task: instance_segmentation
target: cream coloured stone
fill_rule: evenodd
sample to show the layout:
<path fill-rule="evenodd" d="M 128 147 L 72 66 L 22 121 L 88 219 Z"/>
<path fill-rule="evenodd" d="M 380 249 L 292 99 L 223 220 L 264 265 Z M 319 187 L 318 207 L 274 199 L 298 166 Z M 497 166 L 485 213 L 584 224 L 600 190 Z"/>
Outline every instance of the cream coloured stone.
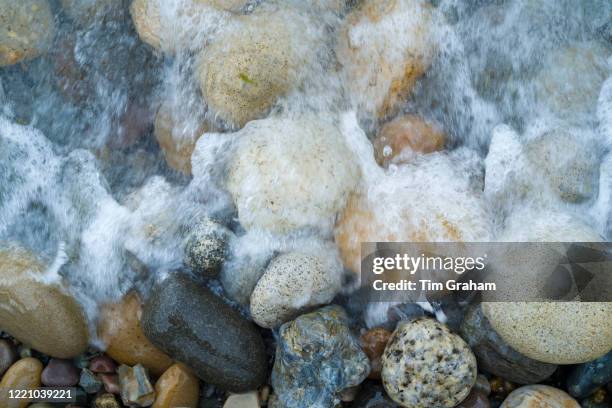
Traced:
<path fill-rule="evenodd" d="M 515 390 L 505 399 L 500 408 L 579 408 L 580 406 L 572 397 L 563 391 L 550 386 L 537 384 L 538 385 L 530 385 L 519 388 Z"/>

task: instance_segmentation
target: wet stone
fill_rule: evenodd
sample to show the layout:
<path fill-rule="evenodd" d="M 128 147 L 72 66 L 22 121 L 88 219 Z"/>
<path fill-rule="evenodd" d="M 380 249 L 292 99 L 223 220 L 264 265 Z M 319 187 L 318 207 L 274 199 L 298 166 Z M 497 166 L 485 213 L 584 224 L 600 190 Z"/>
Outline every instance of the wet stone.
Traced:
<path fill-rule="evenodd" d="M 272 386 L 281 406 L 286 408 L 311 407 L 331 407 L 340 402 L 340 391 L 360 384 L 367 376 L 370 370 L 368 358 L 361 349 L 357 340 L 350 331 L 348 325 L 348 317 L 342 308 L 334 305 L 322 308 L 314 312 L 302 315 L 293 321 L 283 324 L 280 328 L 275 361 L 272 374 Z"/>
<path fill-rule="evenodd" d="M 103 384 L 104 390 L 108 393 L 117 395 L 120 394 L 120 390 L 119 381 L 118 375 L 114 374 L 99 374 L 98 378 L 99 377 Z"/>
<path fill-rule="evenodd" d="M 98 392 L 102 388 L 103 384 L 101 380 L 91 371 L 88 369 L 84 368 L 81 372 L 78 385 L 87 393 L 90 394 L 94 394 Z"/>
<path fill-rule="evenodd" d="M 121 399 L 125 405 L 149 406 L 155 401 L 155 391 L 149 380 L 147 371 L 142 365 L 138 365 L 131 367 L 122 364 L 118 369 L 120 391 Z"/>
<path fill-rule="evenodd" d="M 479 368 L 506 379 L 519 384 L 529 384 L 539 382 L 551 376 L 556 369 L 558 365 L 540 362 L 525 356 L 516 351 L 507 344 L 503 340 L 492 327 L 483 313 L 480 305 L 472 305 L 467 310 L 460 328 L 460 335 L 469 344 L 477 359 Z"/>
<path fill-rule="evenodd" d="M 386 329 L 380 328 L 376 328 L 368 331 L 361 335 L 359 340 L 362 348 L 370 360 L 371 367 L 371 371 L 368 378 L 375 379 L 380 379 L 380 374 L 382 367 L 381 358 L 388 341 L 392 333 Z"/>
<path fill-rule="evenodd" d="M 530 385 L 519 388 L 514 391 L 505 399 L 500 408 L 529 408 L 534 407 L 557 408 L 580 408 L 580 406 L 573 398 L 563 391 L 556 388 L 544 385 Z"/>
<path fill-rule="evenodd" d="M 216 223 L 208 218 L 204 218 L 195 226 L 191 232 L 186 245 L 185 254 L 185 263 L 195 272 L 203 276 L 210 277 L 215 277 L 218 273 L 220 267 L 227 255 L 227 246 L 230 236 L 230 232 L 221 225 Z"/>
<path fill-rule="evenodd" d="M 0 379 L 2 376 L 17 359 L 18 357 L 16 350 L 13 344 L 6 340 L 2 339 L 0 342 Z"/>
<path fill-rule="evenodd" d="M 595 360 L 576 366 L 570 374 L 567 381 L 568 392 L 573 396 L 578 398 L 582 398 L 591 394 L 599 387 L 612 382 L 612 350 L 609 353 Z"/>
<path fill-rule="evenodd" d="M 76 385 L 79 381 L 79 372 L 77 368 L 71 360 L 57 359 L 51 359 L 42 372 L 41 381 L 45 386 L 54 387 L 70 387 Z"/>

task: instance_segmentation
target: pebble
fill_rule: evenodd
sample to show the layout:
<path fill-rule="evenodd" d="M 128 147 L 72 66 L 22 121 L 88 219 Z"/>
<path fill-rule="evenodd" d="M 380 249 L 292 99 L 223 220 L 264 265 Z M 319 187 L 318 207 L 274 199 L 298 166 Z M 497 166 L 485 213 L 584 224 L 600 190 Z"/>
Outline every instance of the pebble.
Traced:
<path fill-rule="evenodd" d="M 612 350 L 605 355 L 592 361 L 580 365 L 574 368 L 570 373 L 567 382 L 568 392 L 573 396 L 577 398 L 583 398 L 588 396 L 594 392 L 597 388 L 608 383 L 612 383 Z"/>
<path fill-rule="evenodd" d="M 198 407 L 199 393 L 200 388 L 198 378 L 193 374 L 189 368 L 179 362 L 171 366 L 157 381 L 155 385 L 156 398 L 152 408 L 171 408 L 175 407 L 194 408 Z"/>
<path fill-rule="evenodd" d="M 103 382 L 104 390 L 108 393 L 117 395 L 120 394 L 120 390 L 119 379 L 117 374 L 99 374 L 98 377 Z"/>
<path fill-rule="evenodd" d="M 223 408 L 260 408 L 259 400 L 257 392 L 248 392 L 250 393 L 238 394 L 231 394 L 224 403 Z"/>
<path fill-rule="evenodd" d="M 326 264 L 325 260 L 318 256 L 299 252 L 291 252 L 280 255 L 273 259 L 255 287 L 250 299 L 250 312 L 255 323 L 262 327 L 273 328 L 297 316 L 304 310 L 329 303 L 340 289 L 340 273 L 337 273 Z"/>
<path fill-rule="evenodd" d="M 94 394 L 101 390 L 103 383 L 93 372 L 86 368 L 83 368 L 81 372 L 78 385 L 87 393 L 90 394 Z"/>
<path fill-rule="evenodd" d="M 340 394 L 344 389 L 359 385 L 367 376 L 370 370 L 368 358 L 361 349 L 357 339 L 353 337 L 348 326 L 348 317 L 341 307 L 333 305 L 322 308 L 314 312 L 302 315 L 290 322 L 283 324 L 280 328 L 271 383 L 280 404 L 283 408 L 314 407 L 331 407 L 340 402 Z"/>
<path fill-rule="evenodd" d="M 191 268 L 196 273 L 202 276 L 213 278 L 217 276 L 222 263 L 226 259 L 228 248 L 228 243 L 231 232 L 221 225 L 208 218 L 202 218 L 194 227 L 191 231 L 188 238 L 185 250 L 185 264 Z"/>
<path fill-rule="evenodd" d="M 147 370 L 141 365 L 139 364 L 133 367 L 122 365 L 118 368 L 118 373 L 121 399 L 126 406 L 150 406 L 155 400 L 155 391 L 149 380 Z"/>
<path fill-rule="evenodd" d="M 503 340 L 492 327 L 483 313 L 481 305 L 472 305 L 467 310 L 460 327 L 460 334 L 471 348 L 477 359 L 479 368 L 493 374 L 519 384 L 530 384 L 540 382 L 551 376 L 556 369 L 558 365 L 544 363 L 527 357 L 516 351 L 507 344 Z"/>
<path fill-rule="evenodd" d="M 97 356 L 91 359 L 89 363 L 89 368 L 92 372 L 97 373 L 115 373 L 117 369 L 116 363 L 107 355 L 103 354 L 104 355 Z"/>
<path fill-rule="evenodd" d="M 371 370 L 367 378 L 374 379 L 380 379 L 382 367 L 381 357 L 392 333 L 384 328 L 376 328 L 369 330 L 361 335 L 359 340 L 362 348 L 370 360 Z"/>
<path fill-rule="evenodd" d="M 42 372 L 41 380 L 43 385 L 51 387 L 71 387 L 76 385 L 79 381 L 79 370 L 73 363 L 71 360 L 57 359 L 52 358 Z"/>
<path fill-rule="evenodd" d="M 0 247 L 0 289 L 5 307 L 0 309 L 0 327 L 18 340 L 30 347 L 50 356 L 60 358 L 73 358 L 84 352 L 89 342 L 86 318 L 79 304 L 60 285 L 44 283 L 36 277 L 44 271 L 44 267 L 30 252 L 16 246 Z"/>
<path fill-rule="evenodd" d="M 18 357 L 16 350 L 13 344 L 7 340 L 1 339 L 0 342 L 0 379 L 2 376 L 17 359 Z"/>
<path fill-rule="evenodd" d="M 253 325 L 209 290 L 198 283 L 179 273 L 174 273 L 154 287 L 143 309 L 142 324 L 145 335 L 157 346 L 179 361 L 190 367 L 199 378 L 222 389 L 237 392 L 252 390 L 263 384 L 267 376 L 267 360 L 262 337 Z"/>
<path fill-rule="evenodd" d="M 106 345 L 106 353 L 117 362 L 128 365 L 141 364 L 148 369 L 155 375 L 161 375 L 172 363 L 172 359 L 153 345 L 145 336 L 141 327 L 142 308 L 140 299 L 136 293 L 132 292 L 124 297 L 119 303 L 105 305 L 102 309 L 98 327 L 98 334 L 100 338 Z"/>
<path fill-rule="evenodd" d="M 121 408 L 121 406 L 113 394 L 110 394 L 106 393 L 108 394 L 103 394 L 98 396 L 94 401 L 94 404 L 95 408 Z"/>
<path fill-rule="evenodd" d="M 600 357 L 612 349 L 612 321 L 609 317 L 612 313 L 612 303 L 598 302 L 486 302 L 482 304 L 484 314 L 493 328 L 507 344 L 522 354 L 536 360 L 553 364 L 576 364 L 586 362 Z"/>
<path fill-rule="evenodd" d="M 8 66 L 35 58 L 47 50 L 51 43 L 55 31 L 54 20 L 49 2 L 45 0 L 22 0 L 17 2 L 10 0 L 0 0 L 0 56 L 0 67 Z"/>
<path fill-rule="evenodd" d="M 422 153 L 424 154 L 442 150 L 444 148 L 445 136 L 438 125 L 427 121 L 415 115 L 400 116 L 382 126 L 373 142 L 375 157 L 378 164 L 386 168 L 391 163 L 400 164 L 411 160 L 414 153 Z"/>
<path fill-rule="evenodd" d="M 25 399 L 21 400 L 13 399 L 9 399 L 8 389 L 29 389 L 41 387 L 41 374 L 43 369 L 43 365 L 39 360 L 32 358 L 25 358 L 19 360 L 12 365 L 4 375 L 0 383 L 0 406 L 8 408 L 24 408 L 29 405 L 29 400 Z"/>
<path fill-rule="evenodd" d="M 229 25 L 202 54 L 196 71 L 202 94 L 214 116 L 220 118 L 236 128 L 242 128 L 247 122 L 264 117 L 277 100 L 301 84 L 304 68 L 315 61 L 316 42 L 311 23 L 309 27 L 305 17 L 289 8 L 285 7 L 271 12 L 256 13 L 238 19 L 239 24 Z"/>
<path fill-rule="evenodd" d="M 388 343 L 382 358 L 382 382 L 389 396 L 403 407 L 435 406 L 441 408 L 452 408 L 467 397 L 477 378 L 476 358 L 466 343 L 458 336 L 450 332 L 446 326 L 432 319 L 422 319 L 406 322 L 400 322 Z"/>
<path fill-rule="evenodd" d="M 580 408 L 579 404 L 565 392 L 556 388 L 544 385 L 528 385 L 517 389 L 511 393 L 503 402 L 500 408 L 530 408 L 534 407 L 545 408 Z"/>
<path fill-rule="evenodd" d="M 490 408 L 491 406 L 487 396 L 483 393 L 473 389 L 470 393 L 462 402 L 455 406 L 455 408 Z"/>
<path fill-rule="evenodd" d="M 352 408 L 398 408 L 398 405 L 388 397 L 383 387 L 377 382 L 369 381 L 365 381 L 361 386 L 356 398 L 349 406 Z"/>
<path fill-rule="evenodd" d="M 358 183 L 359 171 L 339 129 L 333 122 L 313 115 L 306 115 L 298 118 L 271 118 L 250 122 L 240 131 L 235 154 L 230 164 L 226 184 L 236 206 L 240 223 L 246 229 L 261 229 L 276 233 L 286 233 L 293 230 L 313 228 L 328 230 L 332 227 L 336 216 L 343 208 L 350 193 Z"/>
<path fill-rule="evenodd" d="M 383 117 L 393 114 L 409 94 L 417 79 L 428 70 L 436 51 L 437 45 L 432 27 L 437 26 L 436 12 L 426 2 L 410 0 L 365 0 L 345 18 L 345 25 L 341 28 L 336 52 L 348 89 L 349 96 L 367 119 Z"/>

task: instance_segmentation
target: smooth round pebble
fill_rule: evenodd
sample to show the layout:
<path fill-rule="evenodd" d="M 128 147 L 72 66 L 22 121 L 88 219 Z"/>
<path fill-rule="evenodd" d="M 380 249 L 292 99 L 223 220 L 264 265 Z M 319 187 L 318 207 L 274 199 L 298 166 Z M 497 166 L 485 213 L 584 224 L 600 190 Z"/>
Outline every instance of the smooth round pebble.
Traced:
<path fill-rule="evenodd" d="M 40 387 L 41 383 L 41 375 L 43 368 L 42 362 L 34 358 L 25 358 L 14 363 L 4 375 L 0 383 L 0 406 L 7 408 L 24 408 L 29 405 L 30 400 L 26 399 L 9 399 L 8 389 L 31 389 Z"/>
<path fill-rule="evenodd" d="M 42 372 L 41 379 L 43 385 L 50 387 L 71 387 L 76 385 L 79 381 L 79 371 L 71 360 L 59 359 L 51 359 Z"/>
<path fill-rule="evenodd" d="M 390 397 L 400 405 L 407 408 L 429 406 L 452 408 L 467 397 L 477 378 L 476 358 L 465 342 L 458 336 L 450 332 L 446 326 L 432 319 L 420 319 L 408 322 L 400 322 L 391 337 L 383 355 L 381 376 L 384 387 Z"/>
<path fill-rule="evenodd" d="M 227 257 L 228 243 L 231 233 L 223 226 L 207 218 L 202 218 L 194 227 L 190 233 L 186 244 L 185 253 L 185 263 L 197 274 L 208 277 L 216 277 L 222 264 Z"/>
<path fill-rule="evenodd" d="M 500 408 L 580 408 L 580 406 L 573 398 L 563 391 L 553 387 L 544 385 L 528 385 L 515 390 L 505 399 Z"/>

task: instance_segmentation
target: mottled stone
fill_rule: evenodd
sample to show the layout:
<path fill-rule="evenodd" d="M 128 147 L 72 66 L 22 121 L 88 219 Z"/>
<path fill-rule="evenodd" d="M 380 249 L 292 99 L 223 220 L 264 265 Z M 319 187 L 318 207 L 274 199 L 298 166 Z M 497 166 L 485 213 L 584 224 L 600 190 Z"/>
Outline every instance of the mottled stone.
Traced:
<path fill-rule="evenodd" d="M 432 319 L 420 319 L 412 321 L 400 323 L 391 337 L 382 358 L 383 369 L 381 374 L 384 387 L 390 397 L 404 407 L 434 406 L 451 408 L 466 398 L 476 380 L 476 359 L 466 343 L 458 336 L 450 332 L 446 326 Z"/>
<path fill-rule="evenodd" d="M 579 404 L 565 392 L 556 388 L 544 385 L 530 385 L 519 388 L 514 391 L 505 399 L 500 408 L 580 408 Z"/>
<path fill-rule="evenodd" d="M 199 394 L 199 380 L 191 371 L 188 367 L 180 363 L 176 363 L 166 370 L 155 384 L 156 398 L 152 408 L 171 408 L 175 407 L 196 408 L 198 404 Z"/>
<path fill-rule="evenodd" d="M 283 7 L 276 11 L 255 14 L 240 18 L 240 24 L 225 29 L 203 52 L 197 70 L 201 91 L 212 113 L 235 127 L 240 128 L 250 121 L 264 117 L 279 97 L 283 96 L 301 84 L 301 74 L 303 67 L 309 64 L 317 47 L 310 35 L 313 31 L 302 16 L 290 8 Z"/>
<path fill-rule="evenodd" d="M 17 359 L 18 357 L 16 350 L 13 344 L 7 340 L 1 339 L 0 342 L 0 378 Z"/>
<path fill-rule="evenodd" d="M 143 309 L 142 325 L 145 334 L 154 344 L 177 360 L 189 366 L 199 378 L 220 388 L 237 392 L 255 389 L 265 381 L 267 372 L 267 361 L 262 338 L 254 326 L 209 290 L 179 272 L 171 275 L 153 289 Z"/>
<path fill-rule="evenodd" d="M 602 356 L 612 349 L 612 303 L 608 302 L 487 302 L 482 304 L 483 312 L 493 328 L 507 344 L 522 354 L 533 359 L 554 364 L 574 364 L 586 362 Z"/>
<path fill-rule="evenodd" d="M 238 394 L 231 394 L 224 403 L 223 408 L 259 408 L 260 406 L 257 392 L 248 392 L 250 393 Z"/>
<path fill-rule="evenodd" d="M 141 364 L 156 375 L 163 373 L 172 363 L 172 359 L 153 345 L 145 336 L 141 327 L 142 308 L 140 299 L 136 293 L 132 292 L 126 296 L 120 302 L 106 305 L 102 308 L 98 326 L 98 334 L 100 338 L 106 345 L 106 353 L 115 360 L 122 364 L 131 365 Z"/>
<path fill-rule="evenodd" d="M 118 369 L 119 382 L 121 399 L 125 405 L 132 406 L 150 406 L 155 400 L 155 391 L 149 380 L 147 371 L 142 365 L 138 364 L 137 366 L 131 367 L 122 364 Z"/>
<path fill-rule="evenodd" d="M 311 313 L 305 314 L 290 322 L 286 323 L 280 327 L 275 361 L 272 374 L 272 386 L 281 405 L 286 408 L 311 407 L 331 407 L 340 402 L 339 394 L 344 389 L 360 384 L 367 376 L 370 370 L 368 358 L 359 346 L 358 341 L 349 330 L 347 314 L 338 306 L 328 306 Z"/>
<path fill-rule="evenodd" d="M 370 360 L 371 370 L 368 378 L 375 379 L 380 379 L 382 367 L 381 357 L 392 333 L 384 328 L 374 328 L 362 334 L 359 339 L 362 348 Z"/>
<path fill-rule="evenodd" d="M 445 136 L 438 125 L 427 121 L 415 115 L 403 115 L 383 125 L 373 142 L 375 158 L 378 164 L 386 168 L 390 163 L 394 163 L 398 164 L 410 161 L 415 153 L 430 153 L 444 149 Z"/>
<path fill-rule="evenodd" d="M 72 358 L 84 352 L 88 344 L 88 330 L 85 316 L 79 304 L 65 290 L 60 284 L 44 283 L 42 277 L 44 267 L 33 255 L 24 249 L 14 246 L 0 247 L 0 304 L 4 305 L 0 310 L 0 327 L 26 345 L 50 356 L 60 358 Z"/>
<path fill-rule="evenodd" d="M 95 398 L 94 403 L 93 403 L 95 408 L 121 408 L 121 406 L 113 394 L 110 394 L 106 393 L 108 394 L 103 394 Z"/>
<path fill-rule="evenodd" d="M 612 382 L 612 350 L 605 355 L 592 361 L 580 365 L 574 368 L 570 374 L 567 381 L 568 392 L 573 396 L 577 398 L 582 398 L 587 396 L 594 392 L 599 387 Z"/>
<path fill-rule="evenodd" d="M 0 406 L 8 408 L 24 408 L 29 405 L 30 400 L 26 399 L 9 399 L 8 389 L 32 389 L 40 387 L 41 383 L 41 374 L 43 369 L 43 365 L 39 360 L 32 358 L 24 358 L 13 364 L 4 375 L 0 383 Z"/>
<path fill-rule="evenodd" d="M 227 255 L 227 247 L 231 232 L 221 225 L 207 218 L 203 218 L 192 229 L 188 238 L 185 250 L 185 264 L 191 268 L 194 272 L 207 277 L 215 277 L 218 273 L 220 267 Z"/>
<path fill-rule="evenodd" d="M 470 347 L 476 356 L 479 368 L 501 377 L 520 384 L 528 384 L 540 382 L 551 376 L 556 369 L 558 365 L 540 362 L 522 355 L 507 344 L 503 340 L 492 327 L 483 313 L 480 305 L 472 305 L 467 310 L 460 328 L 460 334 Z"/>
<path fill-rule="evenodd" d="M 226 183 L 236 205 L 240 222 L 246 230 L 258 228 L 277 233 L 283 233 L 302 228 L 314 228 L 327 229 L 332 226 L 337 213 L 342 210 L 351 191 L 355 188 L 358 181 L 359 171 L 354 160 L 338 127 L 332 122 L 318 116 L 306 115 L 295 119 L 283 118 L 271 118 L 251 122 L 235 135 L 240 135 L 234 157 L 230 165 Z"/>
<path fill-rule="evenodd" d="M 103 354 L 104 355 L 97 356 L 91 359 L 89 363 L 89 368 L 92 372 L 97 373 L 115 373 L 117 369 L 116 363 L 107 355 Z"/>
<path fill-rule="evenodd" d="M 340 32 L 336 53 L 346 79 L 349 95 L 356 106 L 366 118 L 384 117 L 395 112 L 401 102 L 405 100 L 416 81 L 430 66 L 437 47 L 433 27 L 437 25 L 437 15 L 425 1 L 405 0 L 368 0 L 363 2 L 348 15 Z"/>
<path fill-rule="evenodd" d="M 340 273 L 326 267 L 325 261 L 319 256 L 297 252 L 290 252 L 279 256 L 272 260 L 265 272 L 255 287 L 250 299 L 250 311 L 253 319 L 260 327 L 273 328 L 297 316 L 304 310 L 329 303 L 340 289 Z"/>
<path fill-rule="evenodd" d="M 79 381 L 79 371 L 71 360 L 51 359 L 42 372 L 41 379 L 43 385 L 51 387 L 71 387 L 76 385 Z"/>
<path fill-rule="evenodd" d="M 22 0 L 18 1 L 8 0 L 0 0 L 0 67 L 11 65 L 34 58 L 45 52 L 50 45 L 55 31 L 54 20 L 50 6 L 47 0 Z"/>
<path fill-rule="evenodd" d="M 104 390 L 108 393 L 116 395 L 119 395 L 120 393 L 119 379 L 117 374 L 98 374 L 98 376 L 102 382 L 104 387 Z"/>
<path fill-rule="evenodd" d="M 87 393 L 90 394 L 94 394 L 101 390 L 103 383 L 93 372 L 88 369 L 84 368 L 81 372 L 78 385 Z"/>

